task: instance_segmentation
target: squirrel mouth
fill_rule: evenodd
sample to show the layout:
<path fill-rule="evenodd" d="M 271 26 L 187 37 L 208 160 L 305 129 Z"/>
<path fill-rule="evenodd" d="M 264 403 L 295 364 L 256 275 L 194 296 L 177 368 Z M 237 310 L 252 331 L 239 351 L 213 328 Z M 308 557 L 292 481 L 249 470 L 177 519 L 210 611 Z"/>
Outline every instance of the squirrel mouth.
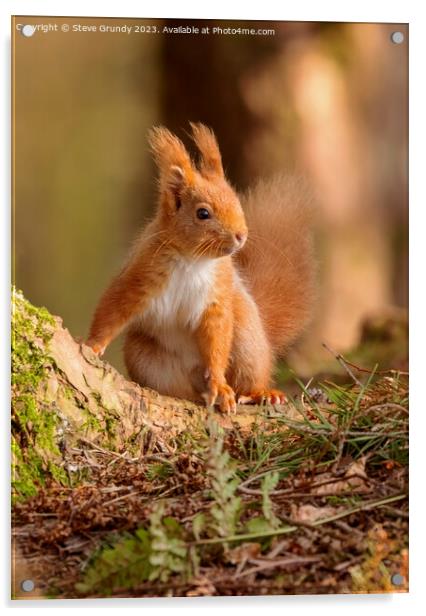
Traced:
<path fill-rule="evenodd" d="M 197 256 L 204 256 L 210 258 L 218 258 L 232 255 L 239 251 L 242 247 L 242 244 L 227 242 L 226 243 L 222 241 L 216 244 L 210 245 L 208 250 L 197 250 L 196 253 Z"/>
<path fill-rule="evenodd" d="M 222 255 L 225 256 L 230 256 L 238 252 L 241 247 L 242 246 L 236 245 L 235 244 L 233 245 L 226 246 L 222 248 Z"/>

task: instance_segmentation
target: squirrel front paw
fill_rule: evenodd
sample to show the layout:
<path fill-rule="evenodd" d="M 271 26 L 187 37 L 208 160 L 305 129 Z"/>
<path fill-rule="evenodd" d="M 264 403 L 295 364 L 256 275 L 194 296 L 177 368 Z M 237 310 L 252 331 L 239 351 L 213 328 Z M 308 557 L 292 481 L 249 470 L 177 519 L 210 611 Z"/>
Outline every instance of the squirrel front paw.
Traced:
<path fill-rule="evenodd" d="M 208 391 L 202 394 L 202 396 L 207 406 L 218 405 L 221 412 L 229 414 L 232 413 L 236 413 L 237 405 L 236 406 L 235 394 L 232 388 L 225 383 L 219 383 L 209 378 Z"/>
<path fill-rule="evenodd" d="M 94 353 L 100 357 L 104 354 L 107 344 L 103 344 L 92 339 L 89 339 L 86 343 L 86 345 L 90 347 L 93 351 Z"/>

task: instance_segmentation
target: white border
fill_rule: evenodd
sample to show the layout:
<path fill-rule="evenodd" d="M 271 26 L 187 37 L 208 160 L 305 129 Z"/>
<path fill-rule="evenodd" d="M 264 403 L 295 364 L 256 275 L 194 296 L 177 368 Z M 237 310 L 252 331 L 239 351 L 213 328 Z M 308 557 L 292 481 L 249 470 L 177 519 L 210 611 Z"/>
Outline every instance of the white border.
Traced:
<path fill-rule="evenodd" d="M 366 0 L 359 0 L 350 7 L 344 6 L 337 1 L 325 0 L 318 2 L 314 0 L 301 0 L 281 6 L 273 0 L 264 0 L 260 3 L 249 4 L 241 0 L 232 2 L 221 0 L 204 4 L 196 1 L 183 0 L 179 2 L 160 0 L 150 3 L 140 3 L 130 0 L 124 0 L 114 3 L 97 2 L 93 0 L 63 0 L 59 3 L 55 0 L 3 0 L 8 14 L 68 16 L 155 17 L 212 18 L 231 19 L 269 19 L 319 21 L 366 21 L 375 22 L 386 21 L 400 23 L 410 21 L 410 18 L 419 13 L 415 2 L 407 1 L 403 3 L 394 0 L 373 2 Z"/>
<path fill-rule="evenodd" d="M 108 3 L 89 0 L 57 1 L 19 1 L 3 0 L 0 4 L 1 62 L 0 116 L 3 145 L 0 150 L 0 181 L 2 204 L 0 225 L 2 258 L 0 263 L 1 289 L 0 339 L 2 343 L 0 382 L 2 401 L 3 440 L 0 445 L 2 466 L 0 474 L 5 506 L 0 508 L 2 556 L 0 573 L 2 606 L 20 612 L 30 607 L 37 611 L 53 608 L 127 609 L 159 614 L 185 610 L 215 610 L 242 609 L 250 615 L 262 610 L 281 614 L 287 609 L 296 614 L 340 614 L 343 608 L 346 614 L 399 614 L 404 610 L 417 615 L 426 603 L 422 590 L 426 585 L 423 573 L 425 566 L 425 505 L 424 454 L 426 437 L 424 376 L 425 372 L 424 321 L 426 317 L 426 303 L 424 298 L 425 240 L 424 210 L 426 206 L 425 181 L 425 122 L 426 106 L 424 70 L 426 31 L 425 8 L 420 0 L 379 1 L 359 0 L 348 3 L 337 0 L 297 0 L 291 3 L 266 0 L 250 5 L 245 1 L 216 0 L 209 3 L 182 0 L 156 1 L 151 3 L 123 0 Z M 9 515 L 8 511 L 9 463 L 8 435 L 9 431 L 8 395 L 9 383 L 9 357 L 4 345 L 9 338 L 10 224 L 10 20 L 11 14 L 22 15 L 165 17 L 331 21 L 357 21 L 410 23 L 410 287 L 411 432 L 410 497 L 411 504 L 410 589 L 409 595 L 377 596 L 254 597 L 238 598 L 215 598 L 180 600 L 98 600 L 35 602 L 9 602 Z"/>

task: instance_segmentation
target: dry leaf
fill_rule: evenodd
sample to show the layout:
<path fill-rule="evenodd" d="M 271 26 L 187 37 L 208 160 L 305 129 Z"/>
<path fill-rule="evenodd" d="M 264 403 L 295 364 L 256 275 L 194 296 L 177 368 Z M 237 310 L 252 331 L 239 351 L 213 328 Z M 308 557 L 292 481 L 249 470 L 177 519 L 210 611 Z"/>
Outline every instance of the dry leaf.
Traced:
<path fill-rule="evenodd" d="M 216 594 L 216 588 L 206 576 L 200 576 L 192 580 L 194 586 L 191 590 L 187 591 L 186 596 L 190 597 L 205 596 L 211 596 Z"/>
<path fill-rule="evenodd" d="M 235 565 L 236 564 L 244 563 L 249 559 L 255 558 L 259 556 L 261 549 L 261 544 L 254 542 L 248 542 L 226 552 L 226 557 L 227 561 Z"/>
<path fill-rule="evenodd" d="M 312 523 L 320 519 L 326 518 L 332 516 L 337 512 L 337 508 L 329 506 L 320 507 L 316 507 L 312 505 L 307 504 L 296 507 L 294 511 L 292 516 L 295 521 L 306 523 Z"/>
<path fill-rule="evenodd" d="M 353 490 L 359 493 L 365 493 L 370 491 L 371 489 L 368 483 L 368 478 L 365 469 L 367 457 L 364 456 L 349 465 L 342 479 L 338 481 L 331 481 L 333 477 L 330 473 L 324 473 L 318 476 L 316 484 L 325 484 L 312 487 L 312 493 L 319 495 L 327 494 L 336 495 Z M 329 481 L 331 483 L 324 483 Z"/>
<path fill-rule="evenodd" d="M 337 583 L 336 577 L 330 575 L 330 576 L 325 577 L 324 579 L 320 581 L 320 586 L 327 587 L 336 587 Z"/>

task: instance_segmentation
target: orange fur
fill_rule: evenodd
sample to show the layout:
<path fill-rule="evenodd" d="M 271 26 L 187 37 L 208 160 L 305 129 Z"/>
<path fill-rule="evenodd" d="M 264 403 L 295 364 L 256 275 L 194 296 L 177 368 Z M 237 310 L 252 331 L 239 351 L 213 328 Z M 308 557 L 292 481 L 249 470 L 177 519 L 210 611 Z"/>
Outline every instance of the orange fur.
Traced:
<path fill-rule="evenodd" d="M 209 406 L 219 399 L 224 410 L 229 411 L 234 410 L 236 406 L 234 392 L 227 384 L 225 375 L 231 350 L 234 324 L 232 298 L 229 293 L 233 283 L 233 273 L 230 261 L 221 264 L 217 277 L 214 295 L 214 300 L 205 309 L 195 333 L 195 337 L 200 349 L 201 356 L 205 370 L 205 377 L 207 385 L 207 393 L 203 396 Z"/>
<path fill-rule="evenodd" d="M 124 351 L 126 364 L 131 378 L 143 385 L 152 387 L 165 394 L 218 404 L 223 411 L 230 412 L 236 409 L 236 396 L 243 402 L 258 402 L 263 399 L 282 403 L 283 393 L 269 389 L 274 356 L 292 342 L 306 324 L 311 311 L 314 273 L 307 205 L 294 181 L 280 177 L 268 183 L 261 182 L 243 198 L 243 209 L 237 195 L 224 176 L 219 148 L 213 132 L 202 124 L 191 124 L 193 138 L 200 152 L 198 166 L 192 161 L 182 142 L 164 127 L 151 129 L 149 140 L 159 171 L 159 202 L 155 218 L 142 232 L 123 269 L 114 279 L 101 298 L 92 322 L 88 344 L 100 354 L 121 329 L 127 327 Z"/>
<path fill-rule="evenodd" d="M 193 133 L 193 139 L 201 154 L 200 167 L 200 173 L 207 178 L 213 178 L 219 176 L 224 176 L 220 151 L 216 138 L 212 130 L 200 123 L 191 123 L 190 123 Z"/>
<path fill-rule="evenodd" d="M 243 248 L 236 257 L 248 286 L 258 306 L 270 344 L 275 354 L 281 354 L 297 339 L 311 319 L 313 306 L 316 294 L 316 269 L 314 265 L 312 229 L 312 220 L 313 212 L 310 194 L 302 179 L 292 176 L 278 175 L 269 181 L 260 181 L 241 198 L 249 229 L 249 239 Z"/>
<path fill-rule="evenodd" d="M 161 241 L 161 234 L 150 234 L 147 227 L 148 234 L 144 237 L 121 272 L 115 277 L 100 299 L 93 318 L 87 343 L 95 352 L 102 354 L 110 342 L 116 337 L 135 314 L 144 310 L 150 299 L 160 292 L 166 282 L 170 264 L 166 253 L 159 254 L 157 259 L 153 262 L 152 255 L 158 247 Z"/>

